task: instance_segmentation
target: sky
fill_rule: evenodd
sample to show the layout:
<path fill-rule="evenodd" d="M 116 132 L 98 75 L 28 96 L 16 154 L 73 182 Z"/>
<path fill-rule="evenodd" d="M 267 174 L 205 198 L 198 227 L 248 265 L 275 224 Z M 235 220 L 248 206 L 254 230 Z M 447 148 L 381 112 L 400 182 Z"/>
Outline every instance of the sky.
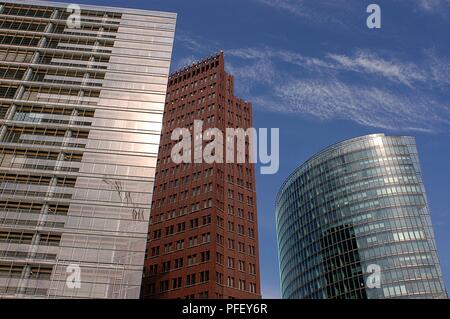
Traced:
<path fill-rule="evenodd" d="M 113 0 L 76 0 L 80 3 L 177 12 L 178 16 L 172 66 L 174 70 L 224 49 L 227 70 L 235 76 L 235 95 L 253 103 L 255 127 L 280 128 L 280 169 L 276 175 L 257 175 L 257 184 L 262 294 L 264 298 L 280 298 L 279 275 L 274 212 L 275 198 L 279 188 L 288 175 L 311 156 L 329 145 L 352 137 L 375 133 L 416 136 L 425 185 L 427 191 L 446 288 L 450 288 L 450 186 L 450 0 L 225 0 L 143 0 L 135 1 Z M 366 8 L 371 2 L 381 6 L 381 29 L 368 29 Z"/>

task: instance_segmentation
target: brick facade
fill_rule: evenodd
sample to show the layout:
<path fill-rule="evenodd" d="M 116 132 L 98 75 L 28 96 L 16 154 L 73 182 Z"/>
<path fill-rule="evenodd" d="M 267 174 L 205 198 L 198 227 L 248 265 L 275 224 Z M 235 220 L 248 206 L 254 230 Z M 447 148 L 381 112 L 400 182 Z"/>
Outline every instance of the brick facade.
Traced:
<path fill-rule="evenodd" d="M 230 127 L 247 129 L 252 126 L 252 105 L 234 96 L 234 77 L 225 72 L 223 52 L 215 55 L 172 74 L 169 79 L 161 139 L 157 165 L 142 289 L 142 298 L 220 298 L 260 298 L 260 284 L 257 219 L 254 164 L 221 163 L 175 164 L 171 159 L 171 149 L 178 142 L 171 140 L 172 131 L 178 127 L 190 129 L 194 144 L 194 120 L 203 120 L 203 131 L 209 128 L 219 128 L 223 133 L 226 144 L 226 128 Z M 209 141 L 202 141 L 204 147 Z"/>

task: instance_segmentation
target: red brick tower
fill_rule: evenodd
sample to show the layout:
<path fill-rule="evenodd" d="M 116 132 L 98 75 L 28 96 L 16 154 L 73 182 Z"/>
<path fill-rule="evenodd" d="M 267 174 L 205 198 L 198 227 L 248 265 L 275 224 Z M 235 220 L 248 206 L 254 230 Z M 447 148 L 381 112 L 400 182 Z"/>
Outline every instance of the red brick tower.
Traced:
<path fill-rule="evenodd" d="M 233 163 L 205 163 L 175 164 L 171 159 L 171 149 L 178 142 L 170 140 L 174 128 L 188 128 L 192 135 L 192 144 L 194 144 L 194 120 L 203 120 L 203 131 L 209 128 L 218 128 L 223 132 L 226 143 L 225 128 L 252 128 L 252 105 L 234 96 L 234 78 L 225 72 L 223 52 L 171 74 L 169 79 L 152 204 L 142 290 L 142 298 L 260 298 L 260 280 L 254 164 L 247 162 L 243 164 Z M 209 142 L 204 140 L 203 147 Z"/>

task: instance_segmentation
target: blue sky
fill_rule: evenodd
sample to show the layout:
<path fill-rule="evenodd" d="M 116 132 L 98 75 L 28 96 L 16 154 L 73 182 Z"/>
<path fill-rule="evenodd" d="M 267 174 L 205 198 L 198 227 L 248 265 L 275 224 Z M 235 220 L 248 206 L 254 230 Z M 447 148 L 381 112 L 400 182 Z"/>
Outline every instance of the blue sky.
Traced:
<path fill-rule="evenodd" d="M 81 3 L 170 11 L 179 13 L 172 65 L 174 69 L 223 49 L 225 53 L 227 68 L 236 78 L 236 92 L 238 96 L 253 102 L 255 127 L 280 127 L 280 169 L 277 175 L 257 176 L 262 291 L 265 298 L 276 298 L 280 297 L 274 214 L 274 200 L 279 187 L 292 170 L 316 152 L 329 145 L 348 138 L 371 133 L 382 133 L 398 135 L 412 135 L 416 137 L 446 286 L 450 288 L 450 193 L 450 4 L 450 0 L 296 0 L 232 0 L 222 1 L 200 0 L 145 0 L 135 1 L 113 0 L 80 0 Z M 382 29 L 370 30 L 366 27 L 366 7 L 371 3 L 380 4 L 382 12 Z"/>

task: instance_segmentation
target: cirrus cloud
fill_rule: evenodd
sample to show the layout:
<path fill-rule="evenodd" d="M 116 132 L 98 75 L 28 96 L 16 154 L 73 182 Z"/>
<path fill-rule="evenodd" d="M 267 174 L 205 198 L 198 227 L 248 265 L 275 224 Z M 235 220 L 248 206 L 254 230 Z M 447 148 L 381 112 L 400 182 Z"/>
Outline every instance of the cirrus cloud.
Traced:
<path fill-rule="evenodd" d="M 431 51 L 424 51 L 421 63 L 409 62 L 388 54 L 375 53 L 365 50 L 357 50 L 351 54 L 327 53 L 320 57 L 309 57 L 295 52 L 264 47 L 262 48 L 243 48 L 226 51 L 231 60 L 228 68 L 236 77 L 238 91 L 260 108 L 270 111 L 301 114 L 324 120 L 342 119 L 351 120 L 362 125 L 394 130 L 433 132 L 448 129 L 450 122 L 450 106 L 448 100 L 441 97 L 448 97 L 450 82 L 448 75 L 450 60 L 439 56 Z"/>

